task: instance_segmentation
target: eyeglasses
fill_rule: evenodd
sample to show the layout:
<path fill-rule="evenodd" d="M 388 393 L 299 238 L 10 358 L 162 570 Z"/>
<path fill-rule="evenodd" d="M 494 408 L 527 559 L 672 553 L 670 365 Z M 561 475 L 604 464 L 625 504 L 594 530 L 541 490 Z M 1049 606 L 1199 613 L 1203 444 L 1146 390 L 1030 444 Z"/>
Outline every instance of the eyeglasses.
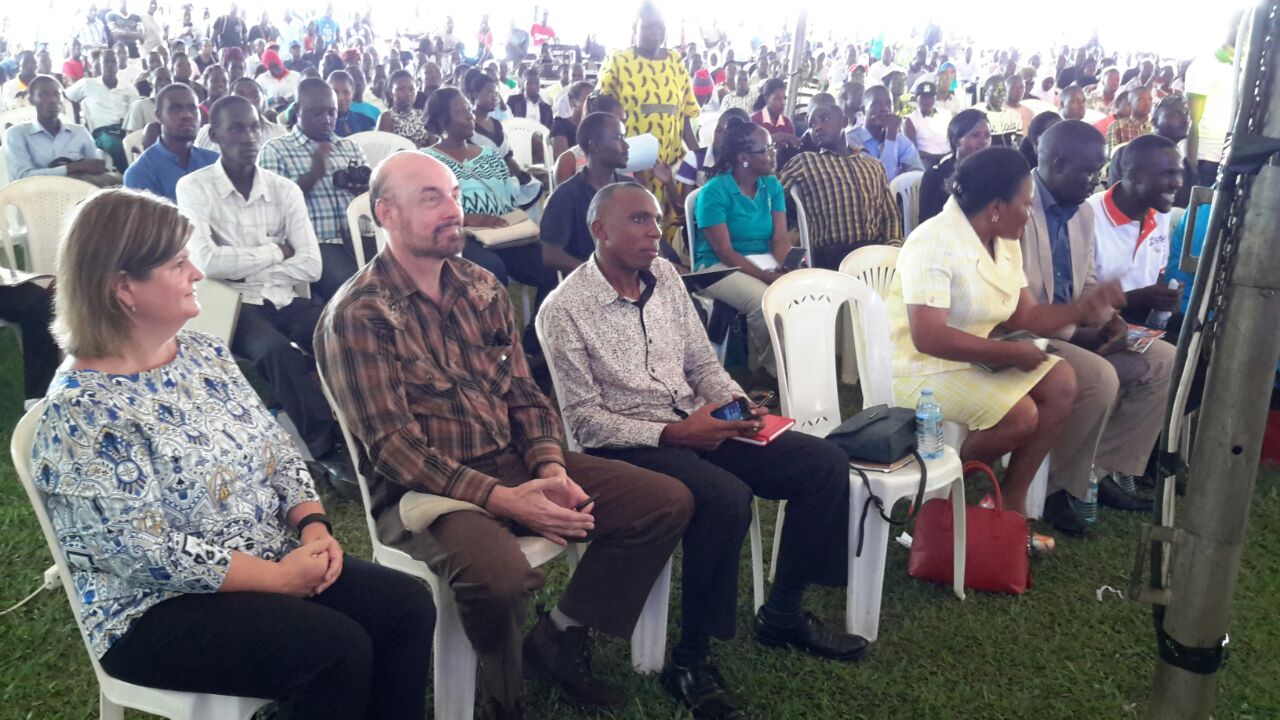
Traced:
<path fill-rule="evenodd" d="M 763 148 L 758 150 L 747 150 L 748 154 L 764 154 L 774 152 L 776 152 L 777 146 L 776 144 L 771 142 Z"/>

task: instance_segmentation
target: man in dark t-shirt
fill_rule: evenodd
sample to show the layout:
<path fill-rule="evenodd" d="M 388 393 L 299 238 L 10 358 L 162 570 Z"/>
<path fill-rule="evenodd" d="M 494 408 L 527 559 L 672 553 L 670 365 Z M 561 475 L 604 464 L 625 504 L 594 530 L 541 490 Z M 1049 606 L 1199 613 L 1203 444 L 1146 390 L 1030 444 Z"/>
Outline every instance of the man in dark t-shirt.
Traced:
<path fill-rule="evenodd" d="M 627 165 L 629 154 L 624 127 L 615 115 L 597 112 L 584 117 L 577 130 L 577 143 L 587 158 L 587 164 L 571 178 L 557 188 L 548 200 L 541 223 L 542 261 L 547 268 L 568 275 L 595 252 L 595 243 L 590 232 L 587 216 L 592 199 L 600 188 L 618 182 L 635 182 L 631 177 L 618 173 Z"/>

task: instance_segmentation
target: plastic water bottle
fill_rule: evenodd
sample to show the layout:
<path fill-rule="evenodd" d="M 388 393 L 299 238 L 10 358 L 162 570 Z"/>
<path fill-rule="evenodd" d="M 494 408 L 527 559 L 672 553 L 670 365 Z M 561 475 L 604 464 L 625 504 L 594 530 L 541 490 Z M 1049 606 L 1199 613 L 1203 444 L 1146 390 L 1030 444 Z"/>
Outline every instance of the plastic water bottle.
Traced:
<path fill-rule="evenodd" d="M 1086 522 L 1091 525 L 1096 523 L 1098 519 L 1098 500 L 1099 479 L 1095 471 L 1091 469 L 1090 471 L 1088 489 L 1086 497 L 1083 503 L 1082 513 Z"/>
<path fill-rule="evenodd" d="M 1146 321 L 1146 325 L 1148 328 L 1161 330 L 1165 329 L 1171 316 L 1171 311 L 1163 311 L 1151 310 Z M 1176 279 L 1172 279 L 1167 282 L 1167 287 L 1174 290 L 1181 290 L 1181 283 Z"/>
<path fill-rule="evenodd" d="M 917 428 L 916 437 L 918 450 L 922 458 L 927 460 L 936 459 L 942 456 L 944 447 L 943 434 L 943 417 L 940 405 L 934 397 L 931 389 L 926 388 L 921 391 L 920 398 L 915 409 Z"/>

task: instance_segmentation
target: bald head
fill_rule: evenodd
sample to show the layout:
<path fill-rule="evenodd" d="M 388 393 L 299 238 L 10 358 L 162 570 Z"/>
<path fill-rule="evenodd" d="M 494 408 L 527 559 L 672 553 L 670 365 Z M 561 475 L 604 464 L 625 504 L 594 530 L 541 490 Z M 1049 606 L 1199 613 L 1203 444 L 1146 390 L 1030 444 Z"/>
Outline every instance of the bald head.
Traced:
<path fill-rule="evenodd" d="M 387 229 L 391 251 L 402 258 L 441 259 L 457 255 L 462 250 L 464 239 L 461 229 L 463 220 L 458 182 L 450 170 L 436 159 L 418 152 L 398 152 L 388 157 L 375 167 L 370 184 L 370 204 L 376 225 Z"/>

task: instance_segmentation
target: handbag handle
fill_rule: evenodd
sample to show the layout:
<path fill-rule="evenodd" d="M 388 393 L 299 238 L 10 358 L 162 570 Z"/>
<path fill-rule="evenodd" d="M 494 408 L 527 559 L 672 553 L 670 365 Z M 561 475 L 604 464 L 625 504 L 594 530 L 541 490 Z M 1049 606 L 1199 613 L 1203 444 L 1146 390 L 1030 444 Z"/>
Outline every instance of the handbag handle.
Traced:
<path fill-rule="evenodd" d="M 966 478 L 972 473 L 979 473 L 986 474 L 991 481 L 996 511 L 1004 511 L 1003 497 L 1000 485 L 991 467 L 985 463 L 978 461 L 966 461 L 962 467 L 962 473 Z"/>
<path fill-rule="evenodd" d="M 851 465 L 849 469 L 858 475 L 867 491 L 868 496 L 863 505 L 859 522 L 858 540 L 856 544 L 855 557 L 861 557 L 865 532 L 865 524 L 870 507 L 874 504 L 883 520 L 891 525 L 905 525 L 920 512 L 923 502 L 923 498 L 928 476 L 927 467 L 924 460 L 917 450 L 913 449 L 911 452 L 920 471 L 920 479 L 915 498 L 906 518 L 900 521 L 893 519 L 886 511 L 882 500 L 872 492 L 868 476 L 864 471 Z"/>

